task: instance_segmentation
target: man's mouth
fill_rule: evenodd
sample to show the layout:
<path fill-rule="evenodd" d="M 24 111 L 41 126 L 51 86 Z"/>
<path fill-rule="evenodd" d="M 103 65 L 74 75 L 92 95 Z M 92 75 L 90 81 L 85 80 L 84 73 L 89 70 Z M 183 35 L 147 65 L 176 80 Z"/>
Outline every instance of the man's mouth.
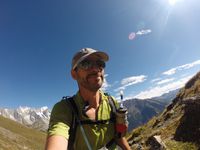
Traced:
<path fill-rule="evenodd" d="M 88 79 L 92 78 L 99 79 L 103 76 L 102 75 L 97 73 L 98 74 L 91 74 L 87 76 Z"/>
<path fill-rule="evenodd" d="M 93 77 L 101 77 L 101 74 L 96 73 L 94 74 L 90 74 L 89 73 L 88 78 Z"/>

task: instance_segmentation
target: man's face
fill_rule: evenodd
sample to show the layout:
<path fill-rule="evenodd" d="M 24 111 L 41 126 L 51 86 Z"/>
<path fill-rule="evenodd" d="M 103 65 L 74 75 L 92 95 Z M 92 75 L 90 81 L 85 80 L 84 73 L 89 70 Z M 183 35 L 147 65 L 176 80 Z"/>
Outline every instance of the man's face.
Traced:
<path fill-rule="evenodd" d="M 92 91 L 96 91 L 100 89 L 103 83 L 104 79 L 104 67 L 105 67 L 103 63 L 98 57 L 94 56 L 88 56 L 83 62 L 82 60 L 82 64 L 80 63 L 74 71 L 73 69 L 74 75 L 74 79 L 77 80 L 78 84 L 80 88 L 82 87 L 88 90 Z"/>

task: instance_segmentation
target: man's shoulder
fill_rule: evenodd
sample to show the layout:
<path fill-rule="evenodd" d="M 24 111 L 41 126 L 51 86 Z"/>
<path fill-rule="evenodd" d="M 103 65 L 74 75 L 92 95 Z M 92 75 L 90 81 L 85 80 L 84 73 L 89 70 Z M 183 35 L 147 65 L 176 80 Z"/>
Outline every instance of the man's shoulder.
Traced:
<path fill-rule="evenodd" d="M 102 98 L 108 101 L 109 103 L 109 101 L 113 101 L 117 108 L 119 104 L 118 103 L 118 102 L 115 97 L 106 92 L 101 92 L 102 94 Z"/>
<path fill-rule="evenodd" d="M 53 107 L 52 112 L 57 114 L 57 113 L 61 114 L 65 113 L 63 114 L 68 113 L 72 113 L 68 111 L 70 111 L 70 107 L 68 103 L 69 99 L 69 97 L 63 97 L 61 100 L 56 103 Z"/>
<path fill-rule="evenodd" d="M 65 107 L 67 105 L 66 101 L 67 103 L 67 99 L 68 98 L 64 97 L 58 101 L 54 106 L 55 107 Z"/>
<path fill-rule="evenodd" d="M 111 94 L 107 92 L 101 91 L 101 93 L 104 99 L 105 97 L 106 99 L 111 98 L 116 101 L 115 97 L 111 95 Z"/>

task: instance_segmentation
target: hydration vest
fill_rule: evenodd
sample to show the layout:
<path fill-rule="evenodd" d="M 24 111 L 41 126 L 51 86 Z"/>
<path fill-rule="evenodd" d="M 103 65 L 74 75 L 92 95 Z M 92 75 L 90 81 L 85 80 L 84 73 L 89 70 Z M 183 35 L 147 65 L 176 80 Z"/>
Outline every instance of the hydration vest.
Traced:
<path fill-rule="evenodd" d="M 69 104 L 72 111 L 72 121 L 70 127 L 69 133 L 68 146 L 68 150 L 73 150 L 73 146 L 76 134 L 76 132 L 77 126 L 81 126 L 85 124 L 105 124 L 110 122 L 114 122 L 115 124 L 116 118 L 115 120 L 116 107 L 115 103 L 112 97 L 106 93 L 105 93 L 108 97 L 108 101 L 111 108 L 111 110 L 110 119 L 106 120 L 99 120 L 95 121 L 91 120 L 81 120 L 79 116 L 78 109 L 74 100 L 73 97 L 63 97 L 64 101 L 65 99 L 68 104 Z M 114 137 L 104 146 L 107 148 L 109 148 L 115 141 Z M 86 145 L 87 143 L 87 139 L 86 140 Z M 84 137 L 86 138 L 88 137 Z"/>

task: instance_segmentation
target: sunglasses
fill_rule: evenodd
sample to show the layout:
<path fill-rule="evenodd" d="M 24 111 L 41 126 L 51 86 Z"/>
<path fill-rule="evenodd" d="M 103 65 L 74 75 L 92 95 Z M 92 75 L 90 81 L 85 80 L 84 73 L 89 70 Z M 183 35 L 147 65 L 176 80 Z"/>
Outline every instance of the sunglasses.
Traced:
<path fill-rule="evenodd" d="M 100 60 L 95 61 L 87 60 L 88 59 L 84 60 L 77 65 L 77 68 L 79 68 L 84 70 L 91 69 L 92 67 L 103 68 L 101 69 L 105 68 L 106 65 L 104 61 Z"/>

